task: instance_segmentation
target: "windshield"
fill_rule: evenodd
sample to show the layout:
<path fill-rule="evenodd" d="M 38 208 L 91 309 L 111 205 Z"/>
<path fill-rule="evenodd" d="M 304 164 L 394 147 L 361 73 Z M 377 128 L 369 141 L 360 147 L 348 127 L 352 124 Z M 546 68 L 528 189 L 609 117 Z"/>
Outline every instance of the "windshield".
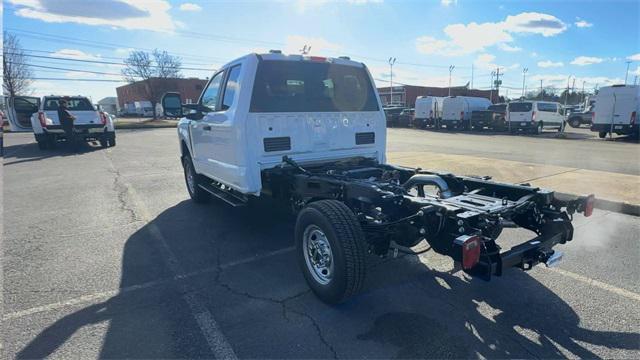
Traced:
<path fill-rule="evenodd" d="M 502 112 L 506 111 L 506 104 L 502 104 L 500 105 L 492 105 L 488 107 L 488 111 L 489 110 L 495 111 Z"/>
<path fill-rule="evenodd" d="M 532 110 L 532 103 L 530 102 L 515 102 L 509 104 L 509 112 L 528 112 Z"/>
<path fill-rule="evenodd" d="M 85 98 L 67 98 L 68 107 L 67 105 L 68 110 L 75 111 L 95 111 L 95 110 L 89 101 Z M 59 106 L 59 102 L 62 98 L 46 98 L 44 105 L 44 110 L 58 110 Z"/>
<path fill-rule="evenodd" d="M 378 111 L 378 104 L 374 91 L 365 68 L 321 62 L 295 61 L 263 61 L 258 66 L 250 109 L 251 112 L 329 112 L 352 111 Z"/>

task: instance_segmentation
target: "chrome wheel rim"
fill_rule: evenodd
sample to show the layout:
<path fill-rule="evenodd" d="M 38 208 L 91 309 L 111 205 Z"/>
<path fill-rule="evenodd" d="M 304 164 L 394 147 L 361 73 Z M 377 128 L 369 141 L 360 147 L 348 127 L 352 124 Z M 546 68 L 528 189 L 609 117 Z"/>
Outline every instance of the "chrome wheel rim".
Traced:
<path fill-rule="evenodd" d="M 303 249 L 305 261 L 308 269 L 315 281 L 323 285 L 327 284 L 331 281 L 334 271 L 334 264 L 332 250 L 328 239 L 322 230 L 315 225 L 308 225 L 303 234 Z"/>
<path fill-rule="evenodd" d="M 195 180 L 193 170 L 191 165 L 189 161 L 185 161 L 185 176 L 188 189 L 192 195 L 195 191 Z"/>

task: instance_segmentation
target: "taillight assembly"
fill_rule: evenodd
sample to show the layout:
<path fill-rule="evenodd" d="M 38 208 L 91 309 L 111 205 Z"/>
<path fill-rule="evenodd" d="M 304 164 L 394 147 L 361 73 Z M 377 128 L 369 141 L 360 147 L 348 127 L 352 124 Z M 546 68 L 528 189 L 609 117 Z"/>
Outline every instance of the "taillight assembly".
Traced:
<path fill-rule="evenodd" d="M 464 120 L 464 112 L 463 110 L 460 114 L 460 120 Z"/>
<path fill-rule="evenodd" d="M 593 124 L 595 121 L 595 112 L 591 112 L 591 123 Z"/>
<path fill-rule="evenodd" d="M 108 121 L 106 113 L 102 112 L 98 113 L 100 114 L 100 118 L 102 125 L 106 125 L 107 123 L 107 119 Z"/>
<path fill-rule="evenodd" d="M 593 212 L 595 201 L 595 196 L 592 194 L 587 197 L 584 204 L 584 216 L 587 217 L 591 216 Z"/>
<path fill-rule="evenodd" d="M 631 125 L 635 125 L 636 121 L 636 111 L 633 111 L 631 114 L 630 119 L 630 123 Z"/>
<path fill-rule="evenodd" d="M 463 269 L 470 269 L 477 265 L 479 261 L 480 257 L 481 249 L 481 238 L 476 235 L 464 235 L 457 237 L 454 241 L 454 243 L 460 246 L 462 254 L 461 259 Z"/>
<path fill-rule="evenodd" d="M 536 114 L 536 112 L 534 111 L 532 111 L 532 115 L 531 122 L 535 122 Z"/>
<path fill-rule="evenodd" d="M 46 123 L 46 116 L 44 112 L 39 112 L 38 115 L 38 117 L 41 127 L 46 128 L 47 124 Z"/>

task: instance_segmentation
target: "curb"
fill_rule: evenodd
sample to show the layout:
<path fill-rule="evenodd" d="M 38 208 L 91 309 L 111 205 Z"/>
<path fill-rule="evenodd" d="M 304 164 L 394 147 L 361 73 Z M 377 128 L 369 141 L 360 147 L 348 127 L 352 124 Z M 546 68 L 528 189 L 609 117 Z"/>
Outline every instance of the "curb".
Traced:
<path fill-rule="evenodd" d="M 640 217 L 640 205 L 623 202 L 614 201 L 605 199 L 601 199 L 596 196 L 594 206 L 597 209 L 619 213 L 627 215 L 635 216 Z M 580 195 L 558 192 L 555 193 L 563 197 L 578 197 L 584 195 Z"/>

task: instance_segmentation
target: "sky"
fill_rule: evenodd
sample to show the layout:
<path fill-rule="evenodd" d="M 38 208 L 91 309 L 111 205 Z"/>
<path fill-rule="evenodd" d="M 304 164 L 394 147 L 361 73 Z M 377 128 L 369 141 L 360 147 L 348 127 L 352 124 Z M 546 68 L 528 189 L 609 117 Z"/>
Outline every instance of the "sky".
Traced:
<path fill-rule="evenodd" d="M 393 84 L 448 86 L 450 65 L 452 86 L 472 84 L 474 88 L 490 89 L 493 70 L 500 69 L 502 82 L 501 95 L 518 98 L 522 93 L 524 68 L 526 91 L 566 88 L 568 82 L 578 90 L 584 85 L 586 90 L 623 82 L 629 61 L 629 84 L 640 74 L 640 2 L 634 0 L 612 1 L 507 1 L 439 0 L 427 1 L 358 0 L 220 1 L 109 0 L 4 0 L 3 29 L 17 36 L 26 52 L 36 78 L 32 87 L 32 95 L 57 94 L 81 94 L 90 96 L 96 102 L 104 97 L 116 95 L 115 88 L 125 84 L 121 75 L 122 61 L 130 51 L 160 49 L 181 57 L 184 77 L 210 77 L 216 68 L 242 55 L 274 49 L 296 54 L 306 45 L 311 47 L 310 55 L 335 57 L 345 55 L 368 66 L 378 86 L 388 86 L 390 77 L 389 57 L 397 59 L 393 67 Z"/>

